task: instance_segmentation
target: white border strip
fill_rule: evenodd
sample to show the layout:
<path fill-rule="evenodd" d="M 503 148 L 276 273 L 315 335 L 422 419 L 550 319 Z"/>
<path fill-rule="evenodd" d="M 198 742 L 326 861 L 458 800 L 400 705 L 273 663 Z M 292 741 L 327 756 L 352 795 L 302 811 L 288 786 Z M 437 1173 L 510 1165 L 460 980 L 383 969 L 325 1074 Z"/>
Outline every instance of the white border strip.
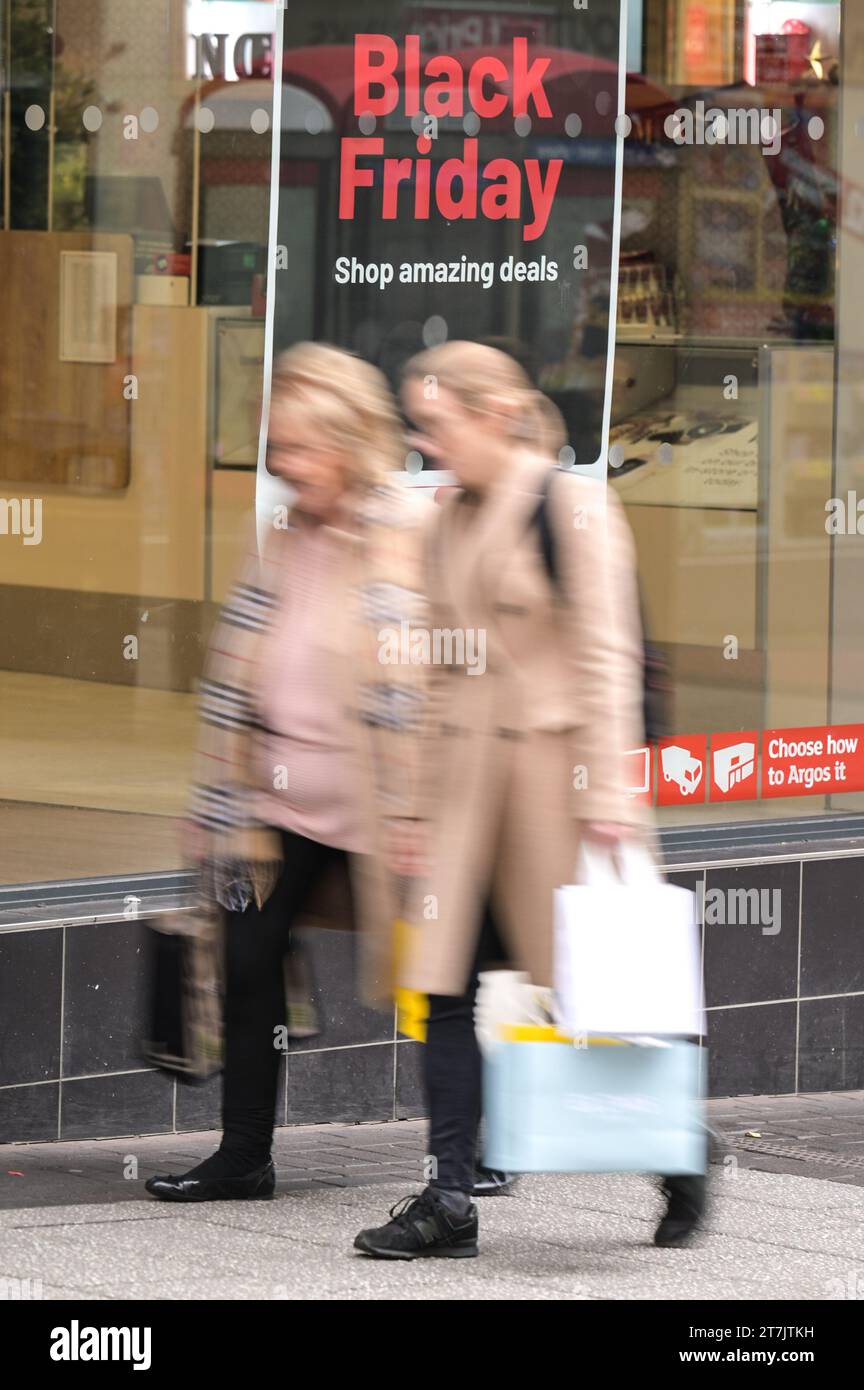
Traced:
<path fill-rule="evenodd" d="M 263 388 L 256 477 L 256 512 L 259 549 L 262 541 L 262 526 L 269 526 L 269 509 L 273 494 L 279 490 L 278 481 L 267 472 L 265 464 L 269 426 L 269 413 L 271 394 L 276 293 L 276 270 L 280 193 L 281 128 L 283 80 L 283 52 L 284 18 L 287 0 L 275 0 L 275 41 L 273 61 L 273 91 L 271 129 L 271 163 L 264 349 Z"/>
<path fill-rule="evenodd" d="M 590 468 L 579 468 L 580 473 L 591 474 L 604 478 L 608 477 L 608 452 L 617 332 L 617 308 L 623 199 L 623 173 L 624 151 L 623 118 L 625 114 L 627 69 L 628 0 L 621 0 L 619 27 L 618 89 L 616 127 L 616 154 L 613 208 L 612 249 L 610 269 L 609 322 L 603 418 L 601 434 L 601 455 Z"/>

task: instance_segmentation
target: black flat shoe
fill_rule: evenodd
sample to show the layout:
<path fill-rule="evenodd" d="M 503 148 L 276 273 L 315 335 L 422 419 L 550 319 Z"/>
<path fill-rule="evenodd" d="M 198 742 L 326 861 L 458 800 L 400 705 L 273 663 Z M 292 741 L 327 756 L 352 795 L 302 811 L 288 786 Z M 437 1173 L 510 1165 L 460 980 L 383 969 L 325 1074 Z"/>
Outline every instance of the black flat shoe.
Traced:
<path fill-rule="evenodd" d="M 506 1195 L 512 1188 L 516 1180 L 516 1175 L 500 1170 L 494 1170 L 478 1164 L 475 1170 L 474 1185 L 472 1189 L 472 1195 L 476 1197 L 495 1195 Z"/>
<path fill-rule="evenodd" d="M 667 1198 L 667 1210 L 657 1228 L 654 1238 L 655 1246 L 669 1248 L 685 1246 L 700 1229 L 705 1212 L 706 1202 L 706 1177 L 702 1175 L 676 1175 L 662 1178 L 662 1189 Z"/>
<path fill-rule="evenodd" d="M 271 1159 L 266 1164 L 241 1177 L 218 1179 L 197 1179 L 184 1176 L 158 1175 L 146 1180 L 145 1190 L 158 1199 L 167 1201 L 196 1202 L 220 1200 L 268 1199 L 273 1197 L 275 1189 L 275 1169 Z"/>

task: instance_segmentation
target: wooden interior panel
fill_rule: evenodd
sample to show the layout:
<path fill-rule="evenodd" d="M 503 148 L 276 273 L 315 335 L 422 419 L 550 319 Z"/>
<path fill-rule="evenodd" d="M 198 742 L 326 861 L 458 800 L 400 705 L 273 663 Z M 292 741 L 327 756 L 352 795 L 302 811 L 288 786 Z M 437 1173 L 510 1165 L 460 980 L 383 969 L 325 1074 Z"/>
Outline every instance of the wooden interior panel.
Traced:
<path fill-rule="evenodd" d="M 4 330 L 0 338 L 0 479 L 31 485 L 56 484 L 107 490 L 124 488 L 130 479 L 130 401 L 124 397 L 124 379 L 130 372 L 130 333 L 133 292 L 133 241 L 132 236 L 81 232 L 0 231 L 0 291 Z M 109 251 L 117 255 L 117 290 L 116 357 L 113 363 L 63 362 L 60 356 L 60 288 L 62 251 Z"/>

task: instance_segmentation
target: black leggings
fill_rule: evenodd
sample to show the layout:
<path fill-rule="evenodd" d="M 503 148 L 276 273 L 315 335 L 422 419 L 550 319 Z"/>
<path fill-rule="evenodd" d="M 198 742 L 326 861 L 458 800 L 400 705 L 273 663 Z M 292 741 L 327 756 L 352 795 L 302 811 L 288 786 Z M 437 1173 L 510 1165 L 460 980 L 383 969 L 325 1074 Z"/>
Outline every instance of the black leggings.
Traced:
<path fill-rule="evenodd" d="M 429 1157 L 434 1161 L 429 1185 L 470 1192 L 474 1184 L 478 1136 L 482 1110 L 482 1058 L 475 1031 L 474 1016 L 479 971 L 485 964 L 504 963 L 505 953 L 488 907 L 485 912 L 467 990 L 462 996 L 430 995 L 426 1045 L 424 1049 L 424 1074 L 429 1116 Z"/>
<path fill-rule="evenodd" d="M 335 862 L 348 856 L 343 852 L 288 832 L 282 832 L 283 867 L 274 891 L 260 910 L 253 905 L 242 913 L 227 913 L 226 931 L 225 1053 L 223 1083 L 223 1150 L 255 1167 L 266 1161 L 271 1148 L 275 1118 L 280 1057 L 275 1030 L 285 1024 L 284 957 L 290 943 L 291 928 L 314 882 Z"/>
<path fill-rule="evenodd" d="M 291 927 L 318 877 L 346 854 L 287 832 L 281 833 L 284 860 L 278 884 L 262 908 L 227 914 L 226 944 L 225 1053 L 223 1083 L 223 1136 L 220 1149 L 243 1169 L 261 1166 L 269 1156 L 274 1130 L 280 1057 L 275 1030 L 285 1023 L 284 956 L 290 945 Z M 482 1060 L 473 1025 L 479 968 L 504 956 L 490 913 L 485 911 L 468 988 L 463 996 L 429 996 L 429 1020 L 424 1056 L 425 1083 L 430 1121 L 429 1152 L 435 1162 L 431 1185 L 470 1191 L 473 1186 L 477 1140 L 482 1108 Z"/>

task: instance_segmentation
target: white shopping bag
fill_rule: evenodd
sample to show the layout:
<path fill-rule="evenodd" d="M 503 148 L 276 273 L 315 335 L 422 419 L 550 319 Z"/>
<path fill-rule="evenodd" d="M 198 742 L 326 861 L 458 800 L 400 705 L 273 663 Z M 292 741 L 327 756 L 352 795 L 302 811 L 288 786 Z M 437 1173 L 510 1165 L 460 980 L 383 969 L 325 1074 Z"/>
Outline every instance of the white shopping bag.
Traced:
<path fill-rule="evenodd" d="M 555 897 L 555 1006 L 559 1028 L 574 1036 L 601 1034 L 624 1037 L 692 1037 L 704 1034 L 700 940 L 694 892 L 663 882 L 646 850 L 624 845 L 614 853 L 585 845 L 577 872 L 579 884 L 558 888 Z"/>

